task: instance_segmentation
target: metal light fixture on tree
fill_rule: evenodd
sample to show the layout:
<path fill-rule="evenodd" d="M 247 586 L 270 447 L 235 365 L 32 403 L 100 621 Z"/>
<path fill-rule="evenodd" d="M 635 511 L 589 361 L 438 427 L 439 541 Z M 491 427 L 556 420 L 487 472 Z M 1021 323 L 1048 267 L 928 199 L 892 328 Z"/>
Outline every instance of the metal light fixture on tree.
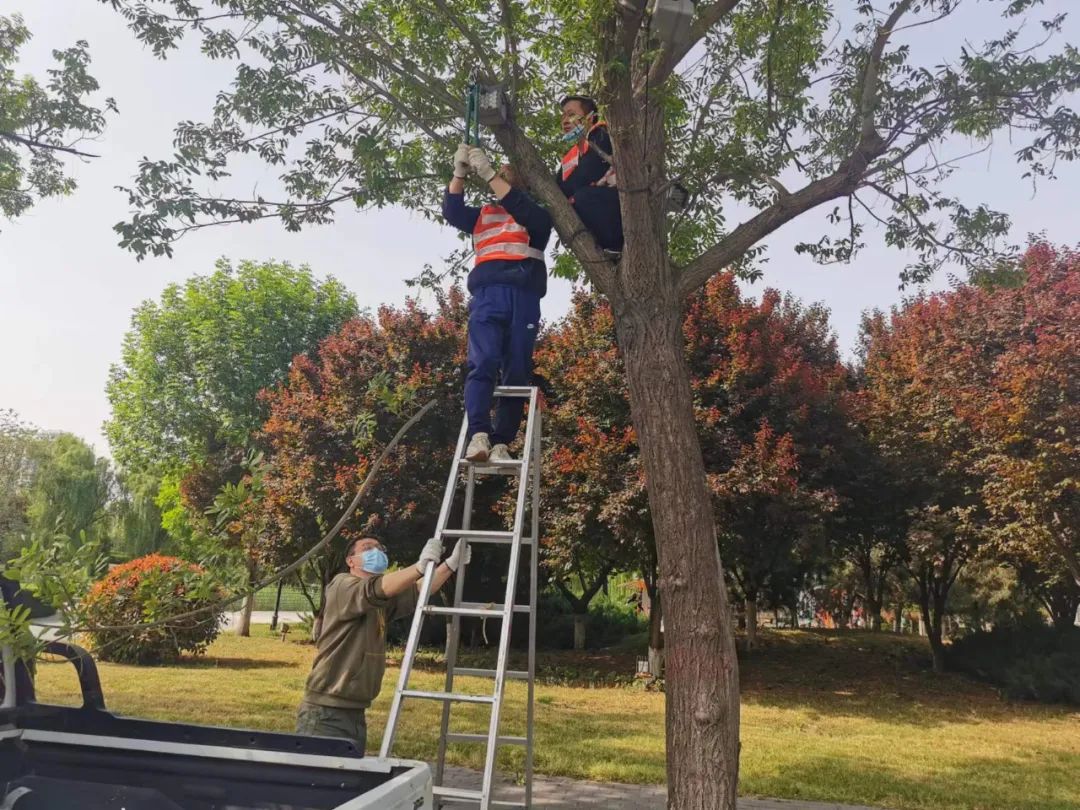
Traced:
<path fill-rule="evenodd" d="M 683 44 L 689 41 L 695 5 L 693 0 L 652 0 L 649 10 L 651 17 L 651 31 L 657 38 L 663 42 L 675 45 Z"/>
<path fill-rule="evenodd" d="M 509 107 L 503 87 L 497 84 L 483 84 L 474 80 L 469 86 L 466 99 L 465 135 L 464 142 L 479 145 L 480 141 L 479 128 L 480 124 L 489 127 L 504 125 L 509 119 Z"/>

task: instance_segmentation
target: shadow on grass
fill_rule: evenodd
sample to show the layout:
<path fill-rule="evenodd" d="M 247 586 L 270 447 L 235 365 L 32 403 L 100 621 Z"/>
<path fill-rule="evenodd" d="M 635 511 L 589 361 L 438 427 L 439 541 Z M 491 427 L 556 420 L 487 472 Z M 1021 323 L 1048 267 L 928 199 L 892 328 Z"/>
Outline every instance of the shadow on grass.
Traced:
<path fill-rule="evenodd" d="M 294 662 L 289 659 L 222 657 L 215 656 L 209 657 L 198 656 L 200 657 L 187 657 L 172 666 L 181 669 L 213 669 L 246 670 L 278 669 L 295 666 Z"/>
<path fill-rule="evenodd" d="M 961 765 L 939 766 L 916 777 L 873 762 L 871 758 L 813 756 L 790 763 L 780 772 L 743 778 L 740 783 L 740 794 L 750 796 L 782 796 L 789 799 L 870 805 L 898 810 L 919 810 L 924 807 L 945 810 L 1074 810 L 1080 806 L 1080 781 L 1075 778 L 1080 757 L 1056 753 L 1031 758 L 1022 768 L 1015 759 L 973 756 Z"/>
<path fill-rule="evenodd" d="M 1031 717 L 1066 717 L 1076 712 L 1073 708 L 1026 703 L 1018 704 L 1003 700 L 996 689 L 959 673 L 933 673 L 925 640 L 882 633 L 817 631 L 767 633 L 761 648 L 744 654 L 739 664 L 743 701 L 766 707 L 801 710 L 815 717 L 865 718 L 926 728 L 946 724 L 964 724 L 998 720 L 1006 722 L 1017 717 L 1018 712 Z"/>

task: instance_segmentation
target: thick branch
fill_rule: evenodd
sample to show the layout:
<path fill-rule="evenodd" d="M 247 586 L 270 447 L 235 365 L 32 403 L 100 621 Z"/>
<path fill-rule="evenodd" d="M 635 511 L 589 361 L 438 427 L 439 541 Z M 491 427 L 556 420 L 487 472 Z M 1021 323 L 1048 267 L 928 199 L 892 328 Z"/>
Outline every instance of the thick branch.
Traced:
<path fill-rule="evenodd" d="M 613 292 L 616 275 L 614 263 L 604 256 L 592 235 L 581 221 L 566 197 L 556 183 L 553 175 L 532 143 L 512 120 L 509 124 L 492 130 L 496 139 L 504 151 L 510 158 L 515 168 L 528 182 L 531 191 L 550 213 L 555 229 L 564 245 L 571 250 L 581 263 L 586 274 L 600 292 L 609 295 Z"/>
<path fill-rule="evenodd" d="M 781 196 L 775 203 L 740 225 L 719 243 L 706 251 L 683 269 L 679 282 L 679 296 L 688 296 L 701 286 L 713 275 L 736 261 L 758 242 L 798 216 L 825 202 L 854 192 L 869 162 L 876 156 L 860 153 L 846 161 L 830 176 L 814 181 L 788 196 Z"/>
<path fill-rule="evenodd" d="M 915 0 L 901 0 L 879 31 L 870 50 L 862 78 L 859 103 L 855 123 L 859 132 L 859 141 L 852 153 L 830 176 L 816 180 L 789 196 L 782 195 L 775 203 L 740 225 L 718 244 L 706 251 L 683 270 L 679 283 L 680 296 L 689 295 L 705 283 L 711 276 L 737 260 L 759 241 L 796 217 L 827 201 L 854 193 L 864 178 L 871 163 L 884 153 L 887 144 L 876 131 L 874 119 L 878 95 L 878 78 L 885 47 L 898 21 Z"/>
<path fill-rule="evenodd" d="M 505 54 L 509 62 L 509 72 L 510 76 L 509 93 L 511 104 L 516 104 L 517 98 L 517 91 L 521 78 L 521 67 L 518 53 L 519 49 L 517 36 L 514 32 L 512 10 L 510 0 L 500 0 L 501 14 L 501 21 L 504 32 Z"/>
<path fill-rule="evenodd" d="M 914 0 L 901 0 L 878 32 L 869 54 L 860 92 L 859 118 L 860 128 L 860 137 L 864 142 L 876 134 L 874 119 L 874 113 L 877 105 L 878 93 L 877 84 L 884 51 L 889 39 L 901 17 L 908 11 Z"/>

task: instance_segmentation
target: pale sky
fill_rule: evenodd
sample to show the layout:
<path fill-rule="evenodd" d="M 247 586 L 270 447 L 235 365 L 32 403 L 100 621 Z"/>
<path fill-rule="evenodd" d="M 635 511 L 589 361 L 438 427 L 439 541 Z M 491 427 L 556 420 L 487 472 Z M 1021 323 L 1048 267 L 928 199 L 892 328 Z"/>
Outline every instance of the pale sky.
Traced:
<path fill-rule="evenodd" d="M 216 93 L 232 78 L 230 66 L 209 62 L 191 47 L 162 63 L 135 41 L 119 16 L 97 0 L 0 0 L 0 14 L 21 13 L 35 37 L 23 52 L 22 70 L 41 77 L 51 64 L 50 51 L 86 38 L 92 55 L 92 73 L 120 106 L 102 139 L 86 148 L 102 157 L 73 167 L 80 187 L 71 198 L 41 203 L 15 222 L 0 221 L 0 341 L 6 357 L 0 379 L 0 409 L 11 408 L 40 428 L 74 432 L 105 453 L 109 451 L 100 429 L 109 412 L 104 390 L 109 365 L 117 360 L 132 309 L 147 298 L 157 298 L 165 284 L 212 271 L 215 258 L 289 261 L 309 264 L 318 276 L 334 275 L 354 291 L 362 308 L 401 303 L 409 293 L 404 280 L 416 275 L 424 263 L 436 264 L 457 243 L 450 229 L 398 209 L 362 214 L 340 210 L 336 224 L 289 235 L 275 221 L 208 229 L 183 239 L 172 260 L 149 258 L 138 264 L 133 255 L 120 249 L 112 225 L 128 216 L 126 197 L 113 186 L 130 183 L 140 159 L 170 157 L 173 126 L 182 119 L 204 120 Z M 887 308 L 902 299 L 897 280 L 906 258 L 881 244 L 880 231 L 867 227 L 868 247 L 851 266 L 821 267 L 791 251 L 795 242 L 817 238 L 826 226 L 824 208 L 782 229 L 770 240 L 765 279 L 747 289 L 756 295 L 767 285 L 828 306 L 843 350 L 853 347 L 861 313 L 868 308 Z M 1029 232 L 1044 232 L 1052 242 L 1074 244 L 1079 167 L 1062 167 L 1058 182 L 1044 185 L 1036 198 L 1021 180 L 1008 143 L 1001 138 L 991 153 L 967 162 L 948 187 L 973 205 L 982 202 L 1012 214 L 1015 241 L 1022 242 Z M 963 36 L 976 40 L 999 31 L 1000 21 L 983 21 L 999 4 L 973 3 L 943 30 L 917 29 L 910 39 L 915 49 L 934 56 L 954 56 Z M 542 307 L 546 321 L 565 313 L 572 287 L 565 281 L 552 279 Z M 1072 8 L 1070 0 L 1047 3 L 1039 18 Z M 1076 43 L 1080 26 L 1071 19 L 1066 38 Z M 965 143 L 957 143 L 953 155 L 969 151 Z M 946 286 L 944 276 L 930 286 Z M 272 172 L 263 181 L 272 186 Z"/>

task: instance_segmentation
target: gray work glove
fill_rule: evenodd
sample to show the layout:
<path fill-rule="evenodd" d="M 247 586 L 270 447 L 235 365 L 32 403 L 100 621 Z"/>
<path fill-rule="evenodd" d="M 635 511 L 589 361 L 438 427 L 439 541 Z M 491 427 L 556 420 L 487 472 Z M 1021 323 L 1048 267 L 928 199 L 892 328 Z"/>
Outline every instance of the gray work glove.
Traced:
<path fill-rule="evenodd" d="M 426 573 L 428 562 L 433 563 L 437 566 L 442 558 L 443 552 L 443 545 L 440 539 L 435 538 L 431 538 L 426 543 L 420 555 L 416 565 L 421 574 Z"/>
<path fill-rule="evenodd" d="M 474 146 L 469 148 L 468 155 L 469 162 L 472 168 L 476 173 L 484 182 L 488 182 L 494 177 L 496 173 L 492 166 L 489 158 L 480 147 Z"/>
<path fill-rule="evenodd" d="M 454 155 L 454 166 L 453 173 L 455 177 L 462 179 L 467 178 L 472 171 L 472 167 L 469 160 L 469 145 L 465 143 L 460 143 Z"/>
<path fill-rule="evenodd" d="M 469 564 L 471 561 L 472 548 L 466 544 L 465 538 L 462 538 L 457 541 L 451 554 L 445 562 L 452 572 L 457 572 L 461 566 Z"/>

